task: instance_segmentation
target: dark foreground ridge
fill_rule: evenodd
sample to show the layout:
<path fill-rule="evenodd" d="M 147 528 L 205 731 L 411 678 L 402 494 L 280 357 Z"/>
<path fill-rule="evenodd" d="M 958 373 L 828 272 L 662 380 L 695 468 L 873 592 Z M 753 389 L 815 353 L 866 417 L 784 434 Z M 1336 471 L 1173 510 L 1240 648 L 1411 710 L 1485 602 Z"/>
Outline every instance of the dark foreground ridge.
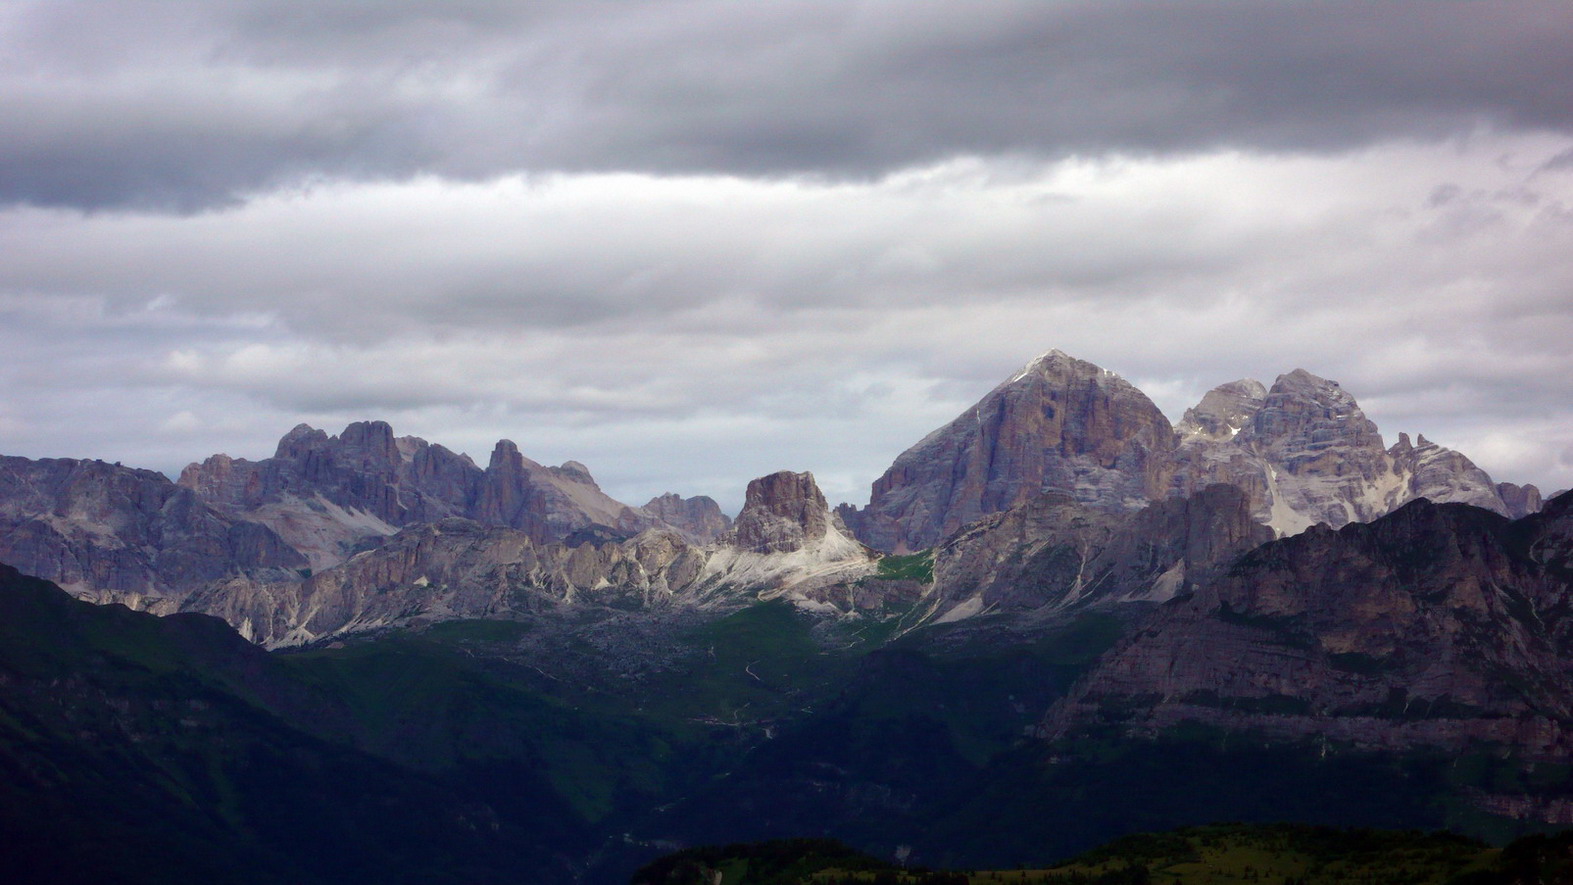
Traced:
<path fill-rule="evenodd" d="M 790 840 L 692 849 L 661 858 L 637 871 L 630 885 L 965 885 L 1000 882 L 1052 885 L 1229 885 L 1252 882 L 1298 885 L 1352 885 L 1356 883 L 1405 883 L 1409 885 L 1561 885 L 1573 881 L 1573 831 L 1522 838 L 1501 849 L 1451 834 L 1301 826 L 1221 824 L 1160 833 L 1128 836 L 1054 866 L 1036 869 L 938 871 L 881 862 L 831 840 Z"/>

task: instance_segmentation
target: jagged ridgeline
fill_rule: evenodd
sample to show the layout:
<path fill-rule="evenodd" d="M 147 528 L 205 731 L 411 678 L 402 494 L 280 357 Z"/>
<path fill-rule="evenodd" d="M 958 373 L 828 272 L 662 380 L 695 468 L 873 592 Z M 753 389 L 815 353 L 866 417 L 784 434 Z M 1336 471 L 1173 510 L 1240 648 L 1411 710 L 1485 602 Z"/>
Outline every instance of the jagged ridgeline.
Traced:
<path fill-rule="evenodd" d="M 509 881 L 508 857 L 537 882 L 622 882 L 638 864 L 677 846 L 830 835 L 880 859 L 951 868 L 1043 866 L 1122 834 L 1224 820 L 1459 829 L 1491 838 L 1573 824 L 1573 498 L 1494 481 L 1465 457 L 1418 436 L 1387 444 L 1346 390 L 1304 371 L 1220 385 L 1172 426 L 1144 394 L 1115 374 L 1055 351 L 1042 356 L 894 460 L 863 507 L 830 507 L 810 473 L 783 471 L 751 481 L 735 519 L 709 498 L 668 493 L 635 508 L 608 497 L 581 463 L 542 466 L 501 440 L 485 464 L 371 421 L 331 434 L 301 425 L 259 462 L 215 455 L 170 478 L 104 462 L 0 457 L 0 560 L 65 589 L 7 580 L 14 629 L 0 631 L 0 712 L 13 778 L 6 826 L 67 869 L 83 836 L 63 837 L 73 816 L 104 822 L 165 861 L 198 851 L 219 881 L 371 881 L 402 863 L 386 842 L 446 839 L 447 826 L 472 828 L 463 881 Z M 317 814 L 339 835 L 363 824 L 321 808 L 310 770 L 340 767 L 336 789 L 390 815 L 379 835 L 341 843 L 394 859 L 293 862 L 286 843 Z M 220 856 L 231 842 L 266 875 L 249 876 Z M 422 804 L 446 809 L 429 832 L 407 814 Z M 261 775 L 274 760 L 303 794 Z M 154 835 L 181 815 L 190 838 Z M 115 789 L 122 767 L 137 789 Z M 85 882 L 117 878 L 94 866 Z M 281 810 L 298 797 L 305 819 Z"/>
<path fill-rule="evenodd" d="M 1296 369 L 1267 387 L 1249 379 L 1221 385 L 1172 426 L 1144 394 L 1114 374 L 1054 350 L 1033 361 L 962 415 L 900 455 L 875 485 L 868 506 L 827 509 L 813 481 L 762 478 L 735 527 L 710 497 L 665 494 L 637 508 L 612 500 L 577 461 L 549 468 L 524 457 L 512 441 L 498 441 L 486 465 L 375 421 L 351 424 L 335 437 L 301 424 L 282 438 L 273 457 L 254 462 L 218 454 L 186 468 L 176 484 L 159 474 L 87 460 L 0 458 L 0 558 L 88 599 L 158 612 L 203 611 L 223 617 L 252 640 L 274 648 L 419 621 L 515 615 L 563 605 L 726 608 L 784 594 L 827 613 L 886 617 L 911 600 L 874 598 L 856 591 L 879 551 L 898 554 L 933 551 L 937 581 L 916 620 L 960 619 L 977 613 L 1100 601 L 1104 596 L 1159 601 L 1200 582 L 1237 552 L 1266 538 L 1258 525 L 1284 536 L 1314 525 L 1368 521 L 1416 498 L 1472 504 L 1514 518 L 1540 509 L 1537 489 L 1496 483 L 1458 452 L 1403 435 L 1390 448 L 1339 385 Z M 1022 555 L 1046 534 L 1079 551 L 1071 578 L 1067 562 L 1024 565 Z M 1134 562 L 1130 554 L 1154 530 L 1166 552 L 1151 562 Z M 1239 490 L 1243 505 L 1210 488 L 1219 484 Z M 784 539 L 761 542 L 764 521 Z"/>

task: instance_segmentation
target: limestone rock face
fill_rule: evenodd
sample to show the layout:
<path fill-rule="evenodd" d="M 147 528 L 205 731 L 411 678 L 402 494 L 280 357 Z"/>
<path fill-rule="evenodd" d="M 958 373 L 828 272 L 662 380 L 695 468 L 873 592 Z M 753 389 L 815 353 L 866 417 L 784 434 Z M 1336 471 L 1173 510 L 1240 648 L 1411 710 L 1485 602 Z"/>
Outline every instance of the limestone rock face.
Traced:
<path fill-rule="evenodd" d="M 957 533 L 936 549 L 934 591 L 938 621 L 950 622 L 990 612 L 1047 613 L 1076 606 L 1109 605 L 1135 601 L 1162 602 L 1214 578 L 1238 556 L 1272 538 L 1271 530 L 1254 521 L 1247 497 L 1236 487 L 1218 484 L 1185 498 L 1170 498 L 1133 513 L 1117 513 L 1090 507 L 1063 494 L 1048 493 L 1002 513 L 990 515 Z"/>
<path fill-rule="evenodd" d="M 824 538 L 830 530 L 833 516 L 811 473 L 782 471 L 750 481 L 747 488 L 744 506 L 724 542 L 739 549 L 760 553 L 780 553 L 796 551 Z"/>
<path fill-rule="evenodd" d="M 649 500 L 642 509 L 653 517 L 682 533 L 687 539 L 700 544 L 710 543 L 731 528 L 732 520 L 723 513 L 715 500 L 707 496 L 698 496 L 686 498 L 670 492 Z"/>
<path fill-rule="evenodd" d="M 1511 483 L 1499 483 L 1495 487 L 1507 510 L 1507 516 L 1517 519 L 1539 512 L 1543 506 L 1542 493 L 1533 483 L 1521 486 Z"/>
<path fill-rule="evenodd" d="M 853 519 L 863 541 L 881 550 L 902 551 L 929 548 L 951 533 L 985 515 L 1009 509 L 1047 491 L 1061 491 L 1081 502 L 1112 510 L 1135 510 L 1166 493 L 1175 437 L 1169 422 L 1147 397 L 1123 379 L 1092 364 L 1053 350 L 1028 364 L 1018 375 L 997 387 L 971 409 L 903 453 L 874 484 L 870 504 Z"/>
<path fill-rule="evenodd" d="M 192 598 L 185 608 L 223 617 L 250 640 L 272 647 L 294 645 L 329 636 L 432 620 L 509 617 L 583 603 L 635 608 L 674 603 L 675 594 L 695 588 L 703 574 L 705 555 L 672 533 L 650 532 L 625 541 L 580 544 L 538 543 L 524 531 L 452 518 L 409 527 L 372 549 L 306 580 L 270 583 L 237 581 Z"/>
<path fill-rule="evenodd" d="M 674 531 L 656 527 L 627 538 L 605 529 L 580 531 L 561 541 L 540 542 L 519 529 L 454 518 L 410 526 L 339 564 L 302 580 L 268 581 L 239 578 L 215 585 L 187 600 L 182 609 L 221 616 L 250 640 L 270 647 L 293 646 L 343 634 L 456 618 L 505 618 L 597 607 L 627 612 L 671 607 L 722 614 L 764 599 L 784 598 L 808 609 L 830 612 L 873 604 L 853 592 L 856 581 L 874 572 L 876 557 L 823 520 L 817 540 L 799 526 L 800 547 L 767 550 L 766 536 L 780 540 L 788 509 L 766 495 L 749 524 L 765 534 L 744 534 L 756 542 L 747 550 L 725 543 L 696 546 Z"/>
<path fill-rule="evenodd" d="M 529 461 L 529 468 L 514 442 L 505 439 L 498 442 L 491 455 L 489 464 L 478 484 L 479 488 L 475 501 L 467 508 L 468 516 L 484 524 L 510 527 L 523 531 L 537 543 L 545 543 L 552 534 L 549 527 L 547 501 L 531 480 L 532 468 L 539 470 L 539 465 Z"/>
<path fill-rule="evenodd" d="M 1043 733 L 1055 737 L 1116 716 L 1128 732 L 1154 733 L 1184 720 L 1293 738 L 1320 735 L 1366 747 L 1392 749 L 1422 744 L 1458 748 L 1473 740 L 1509 746 L 1533 758 L 1565 758 L 1573 746 L 1573 619 L 1567 604 L 1573 586 L 1573 495 L 1518 523 L 1469 505 L 1415 501 L 1372 523 L 1320 528 L 1262 546 L 1242 558 L 1222 577 L 1164 606 L 1110 654 L 1047 716 Z"/>
<path fill-rule="evenodd" d="M 1254 417 L 1263 407 L 1268 391 L 1260 382 L 1253 379 L 1242 379 L 1222 385 L 1208 392 L 1198 404 L 1186 411 L 1176 430 L 1182 441 L 1199 438 L 1214 442 L 1223 442 L 1234 438 Z"/>
<path fill-rule="evenodd" d="M 1474 504 L 1503 514 L 1529 512 L 1531 494 L 1512 491 L 1519 509 L 1511 508 L 1488 476 L 1463 455 L 1424 439 L 1412 444 L 1406 434 L 1390 449 L 1352 396 L 1337 383 L 1298 369 L 1278 377 L 1270 389 L 1250 378 L 1231 382 L 1209 391 L 1172 430 L 1147 397 L 1116 376 L 1056 351 L 1039 358 L 965 414 L 904 452 L 875 484 L 868 507 L 840 506 L 837 512 L 866 544 L 895 552 L 927 547 L 988 514 L 1001 512 L 1045 492 L 1058 491 L 1083 504 L 1115 512 L 1130 511 L 1171 496 L 1185 497 L 1220 482 L 1244 490 L 1256 520 L 1287 536 L 1322 522 L 1334 527 L 1374 519 L 1415 498 Z"/>
<path fill-rule="evenodd" d="M 1394 462 L 1393 470 L 1406 478 L 1406 501 L 1423 497 L 1435 503 L 1467 503 L 1509 516 L 1513 515 L 1492 479 L 1463 454 L 1430 441 L 1421 433 L 1412 444 L 1407 433 L 1400 433 L 1398 442 L 1387 452 Z"/>
<path fill-rule="evenodd" d="M 1321 522 L 1333 527 L 1376 518 L 1415 498 L 1425 497 L 1436 502 L 1466 502 L 1502 513 L 1509 512 L 1488 476 L 1463 455 L 1421 438 L 1417 446 L 1403 433 L 1394 447 L 1386 448 L 1376 426 L 1365 415 L 1353 397 L 1337 383 L 1298 369 L 1279 377 L 1271 389 L 1258 399 L 1255 382 L 1240 381 L 1213 390 L 1182 420 L 1172 491 L 1182 494 L 1207 483 L 1226 482 L 1246 490 L 1258 520 L 1287 536 Z"/>
<path fill-rule="evenodd" d="M 484 471 L 463 455 L 415 437 L 397 437 L 384 421 L 350 423 L 338 437 L 301 424 L 282 438 L 273 458 L 253 462 L 217 455 L 186 468 L 179 481 L 227 514 L 267 525 L 310 558 L 314 568 L 323 569 L 342 560 L 365 538 L 391 535 L 401 527 L 456 517 L 520 529 L 542 544 L 598 523 L 632 534 L 656 523 L 654 518 L 605 496 L 583 465 L 573 462 L 549 468 L 522 456 L 513 441 L 501 440 Z"/>
<path fill-rule="evenodd" d="M 0 559 L 31 575 L 51 580 L 75 595 L 97 602 L 117 602 L 162 613 L 172 611 L 193 591 L 210 583 L 244 575 L 278 576 L 306 566 L 306 560 L 265 526 L 226 517 L 159 473 L 86 460 L 0 457 Z"/>

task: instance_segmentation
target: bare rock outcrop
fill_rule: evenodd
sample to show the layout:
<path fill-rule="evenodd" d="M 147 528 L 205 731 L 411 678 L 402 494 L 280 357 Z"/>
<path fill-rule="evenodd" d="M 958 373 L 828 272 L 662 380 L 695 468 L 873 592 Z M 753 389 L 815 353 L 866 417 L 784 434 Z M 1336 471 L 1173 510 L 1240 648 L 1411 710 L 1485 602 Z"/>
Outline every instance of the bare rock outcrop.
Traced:
<path fill-rule="evenodd" d="M 723 541 L 731 547 L 759 553 L 784 553 L 799 550 L 825 538 L 834 518 L 811 473 L 780 472 L 751 480 L 747 487 L 744 507 Z"/>
<path fill-rule="evenodd" d="M 1333 527 L 1372 520 L 1420 496 L 1436 502 L 1465 502 L 1506 514 L 1508 510 L 1489 477 L 1464 455 L 1420 437 L 1417 445 L 1404 433 L 1390 449 L 1352 396 L 1337 383 L 1298 369 L 1279 377 L 1263 397 L 1253 395 L 1260 386 L 1246 379 L 1210 391 L 1181 423 L 1173 490 L 1181 494 L 1206 483 L 1223 482 L 1239 486 L 1250 496 L 1257 519 L 1286 536 L 1323 523 Z"/>
<path fill-rule="evenodd" d="M 1217 484 L 1185 498 L 1170 498 L 1133 513 L 1117 513 L 1090 507 L 1062 494 L 1048 493 L 1005 512 L 988 516 L 953 536 L 935 550 L 934 610 L 939 622 L 956 621 L 991 612 L 1045 614 L 1088 605 L 1110 605 L 1135 601 L 1162 602 L 1211 580 L 1240 555 L 1272 538 L 1272 531 L 1253 520 L 1247 496 L 1233 486 Z"/>
<path fill-rule="evenodd" d="M 227 517 L 160 473 L 89 460 L 0 457 L 0 559 L 31 575 L 50 580 L 75 595 L 96 602 L 117 602 L 162 613 L 174 610 L 191 592 L 215 582 L 248 575 L 275 578 L 306 567 L 307 561 L 266 526 Z"/>
<path fill-rule="evenodd" d="M 512 441 L 499 440 L 484 471 L 465 456 L 415 437 L 396 437 L 385 421 L 353 422 L 337 437 L 303 424 L 283 436 L 273 457 L 255 462 L 218 455 L 184 469 L 180 481 L 226 514 L 268 525 L 311 559 L 314 568 L 324 568 L 343 560 L 364 538 L 391 535 L 402 527 L 457 517 L 519 529 L 543 544 L 599 523 L 632 535 L 658 521 L 605 495 L 583 465 L 573 462 L 550 468 L 524 457 Z"/>
<path fill-rule="evenodd" d="M 855 583 L 875 570 L 877 557 L 850 537 L 831 515 L 810 474 L 782 472 L 751 482 L 746 506 L 733 531 L 712 545 L 696 545 L 671 528 L 655 527 L 630 536 L 597 524 L 558 540 L 542 540 L 519 528 L 453 518 L 411 526 L 304 580 L 278 581 L 232 580 L 188 600 L 185 609 L 221 616 L 252 640 L 274 647 L 312 642 L 330 636 L 428 621 L 461 618 L 506 618 L 580 606 L 640 610 L 671 606 L 726 612 L 763 599 L 784 598 L 806 608 L 837 614 L 878 605 L 855 592 Z"/>
<path fill-rule="evenodd" d="M 1573 623 L 1573 495 L 1551 502 L 1542 513 L 1514 522 L 1482 508 L 1417 500 L 1370 524 L 1350 524 L 1336 531 L 1323 526 L 1261 547 L 1241 558 L 1225 576 L 1166 605 L 1107 656 L 1045 719 L 1043 733 L 1053 738 L 1092 724 L 1116 724 L 1125 731 L 1150 734 L 1187 720 L 1288 738 L 1321 736 L 1370 748 L 1391 749 L 1422 745 L 1459 748 L 1472 741 L 1508 746 L 1530 758 L 1566 758 L 1573 746 Z"/>
<path fill-rule="evenodd" d="M 1415 498 L 1474 504 L 1506 515 L 1529 513 L 1535 496 L 1514 486 L 1500 489 L 1468 457 L 1422 438 L 1415 444 L 1404 434 L 1391 449 L 1352 396 L 1336 382 L 1297 369 L 1278 377 L 1271 388 L 1247 378 L 1213 388 L 1172 428 L 1143 393 L 1103 369 L 1055 351 L 1038 358 L 963 415 L 904 452 L 875 484 L 868 507 L 840 506 L 837 511 L 862 541 L 882 550 L 901 552 L 930 546 L 988 514 L 1005 511 L 1044 492 L 1060 491 L 1075 501 L 1113 512 L 1131 511 L 1172 496 L 1184 497 L 1221 482 L 1244 490 L 1257 520 L 1285 536 L 1322 523 L 1335 527 L 1376 518 Z M 1517 496 L 1512 507 L 1503 495 Z"/>
<path fill-rule="evenodd" d="M 1221 385 L 1208 392 L 1196 406 L 1188 409 L 1175 429 L 1182 441 L 1202 439 L 1212 442 L 1221 442 L 1233 439 L 1254 417 L 1264 405 L 1268 392 L 1266 387 L 1254 379 L 1242 379 Z"/>
<path fill-rule="evenodd" d="M 1496 484 L 1497 492 L 1507 509 L 1507 516 L 1517 519 L 1539 512 L 1543 505 L 1542 494 L 1536 485 L 1528 484 L 1522 486 L 1512 483 L 1505 482 Z"/>
<path fill-rule="evenodd" d="M 870 504 L 852 519 L 861 539 L 878 549 L 897 552 L 929 548 L 958 529 L 986 515 L 1011 508 L 1047 491 L 1061 491 L 1081 502 L 1112 510 L 1136 510 L 1166 493 L 1175 439 L 1170 423 L 1145 395 L 1117 375 L 1053 350 L 1028 364 L 1019 374 L 994 389 L 975 406 L 900 455 L 874 484 Z"/>
<path fill-rule="evenodd" d="M 701 544 L 710 543 L 732 528 L 732 520 L 722 512 L 719 505 L 714 499 L 704 495 L 684 498 L 677 494 L 669 492 L 648 501 L 642 509 L 653 517 L 678 531 L 691 541 Z"/>

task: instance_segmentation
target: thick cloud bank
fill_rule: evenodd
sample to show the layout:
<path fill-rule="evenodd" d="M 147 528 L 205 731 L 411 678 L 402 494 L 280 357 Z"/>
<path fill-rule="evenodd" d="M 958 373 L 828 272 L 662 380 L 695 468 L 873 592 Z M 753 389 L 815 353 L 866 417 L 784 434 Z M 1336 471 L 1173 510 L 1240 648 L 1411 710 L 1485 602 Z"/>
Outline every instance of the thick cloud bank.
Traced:
<path fill-rule="evenodd" d="M 1054 346 L 1126 374 L 1174 417 L 1216 382 L 1303 367 L 1344 382 L 1388 435 L 1415 430 L 1468 453 L 1501 480 L 1573 483 L 1573 15 L 1561 3 L 579 3 L 520 9 L 505 3 L 57 2 L 0 5 L 0 369 L 0 452 L 104 457 L 168 470 L 215 450 L 256 457 L 301 419 L 329 427 L 368 416 L 478 455 L 503 435 L 540 460 L 585 460 L 611 493 L 637 502 L 667 489 L 737 501 L 747 478 L 780 468 L 813 469 L 831 496 L 858 501 L 892 456 L 1040 352 Z"/>

